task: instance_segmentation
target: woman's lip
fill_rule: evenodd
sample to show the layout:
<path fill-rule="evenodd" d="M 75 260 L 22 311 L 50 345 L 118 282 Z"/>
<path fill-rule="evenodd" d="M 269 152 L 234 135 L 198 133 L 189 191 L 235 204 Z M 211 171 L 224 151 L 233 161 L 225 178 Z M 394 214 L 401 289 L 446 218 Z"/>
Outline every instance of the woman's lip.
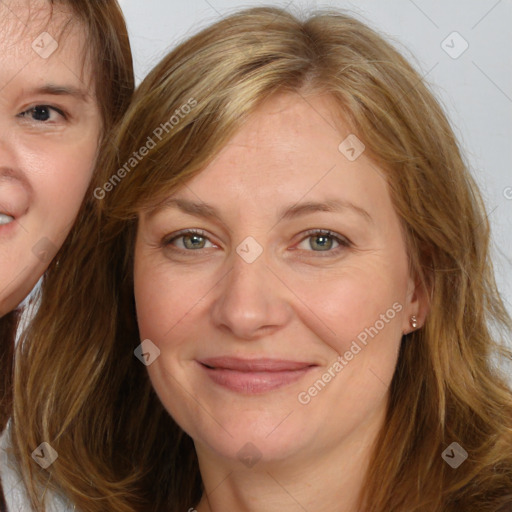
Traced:
<path fill-rule="evenodd" d="M 26 212 L 27 208 L 15 206 L 16 205 L 8 204 L 0 200 L 0 214 L 2 214 L 13 218 L 13 220 L 17 220 L 20 217 Z"/>
<path fill-rule="evenodd" d="M 198 360 L 201 364 L 214 369 L 223 369 L 244 372 L 271 372 L 294 371 L 317 365 L 307 362 L 302 362 L 289 360 L 265 358 L 247 359 L 223 356 L 225 357 L 217 357 Z"/>
<path fill-rule="evenodd" d="M 214 358 L 198 361 L 201 367 L 213 382 L 235 392 L 247 394 L 259 394 L 274 390 L 297 381 L 317 365 L 301 362 L 283 360 L 261 359 L 254 359 L 248 360 L 232 358 Z"/>
<path fill-rule="evenodd" d="M 17 220 L 27 213 L 31 200 L 30 194 L 22 184 L 15 182 L 3 182 L 0 178 L 0 213 L 10 216 Z"/>
<path fill-rule="evenodd" d="M 2 244 L 9 243 L 15 239 L 20 232 L 20 219 L 27 214 L 32 203 L 33 197 L 33 189 L 23 173 L 19 172 L 15 169 L 0 167 L 0 213 L 14 218 L 10 223 L 0 225 L 0 241 Z"/>

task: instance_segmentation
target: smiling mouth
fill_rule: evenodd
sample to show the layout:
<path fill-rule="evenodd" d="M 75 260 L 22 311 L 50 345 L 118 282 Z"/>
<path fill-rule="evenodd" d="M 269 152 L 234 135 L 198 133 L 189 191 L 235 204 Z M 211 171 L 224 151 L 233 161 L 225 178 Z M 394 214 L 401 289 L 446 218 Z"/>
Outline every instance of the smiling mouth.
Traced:
<path fill-rule="evenodd" d="M 32 194 L 30 186 L 21 179 L 11 176 L 8 172 L 0 170 L 0 227 L 2 238 L 13 234 L 18 220 L 28 212 L 31 201 Z"/>
<path fill-rule="evenodd" d="M 199 365 L 210 379 L 217 384 L 232 391 L 244 394 L 259 394 L 274 390 L 293 383 L 299 380 L 318 365 L 312 363 L 273 359 L 243 359 L 228 357 L 211 358 L 198 361 Z"/>
<path fill-rule="evenodd" d="M 8 242 L 13 239 L 19 231 L 18 227 L 19 227 L 18 219 L 18 215 L 9 209 L 0 209 L 0 241 L 4 243 Z"/>

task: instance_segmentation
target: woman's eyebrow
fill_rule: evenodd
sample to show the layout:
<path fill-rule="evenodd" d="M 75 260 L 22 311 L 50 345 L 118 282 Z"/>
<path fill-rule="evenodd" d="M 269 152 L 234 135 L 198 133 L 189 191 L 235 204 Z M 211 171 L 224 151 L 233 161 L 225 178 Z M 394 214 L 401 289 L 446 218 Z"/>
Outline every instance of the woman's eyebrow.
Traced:
<path fill-rule="evenodd" d="M 82 101 L 86 102 L 90 100 L 91 96 L 86 90 L 71 85 L 67 85 L 45 84 L 45 85 L 31 89 L 26 92 L 26 95 L 45 95 L 66 96 L 70 96 Z"/>
<path fill-rule="evenodd" d="M 309 201 L 301 203 L 296 203 L 286 207 L 281 211 L 278 217 L 278 222 L 317 212 L 329 212 L 340 213 L 346 210 L 349 210 L 361 216 L 366 222 L 373 223 L 373 219 L 369 213 L 363 208 L 354 204 L 349 201 L 336 198 L 323 201 Z M 180 198 L 170 198 L 148 212 L 148 219 L 164 209 L 175 208 L 180 210 L 184 213 L 199 217 L 208 218 L 212 218 L 223 222 L 220 214 L 216 208 L 203 202 L 196 202 Z"/>
<path fill-rule="evenodd" d="M 317 201 L 309 201 L 301 203 L 297 203 L 284 209 L 279 216 L 279 221 L 292 219 L 302 215 L 318 212 L 327 212 L 340 213 L 346 210 L 350 210 L 362 217 L 368 222 L 373 223 L 373 219 L 369 213 L 363 208 L 354 204 L 350 201 L 337 198 L 332 198 L 321 202 Z"/>

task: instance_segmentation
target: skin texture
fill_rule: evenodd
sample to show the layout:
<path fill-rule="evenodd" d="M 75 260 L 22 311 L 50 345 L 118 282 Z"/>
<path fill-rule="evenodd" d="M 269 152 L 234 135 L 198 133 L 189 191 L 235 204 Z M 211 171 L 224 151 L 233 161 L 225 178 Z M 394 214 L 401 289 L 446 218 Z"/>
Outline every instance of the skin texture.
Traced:
<path fill-rule="evenodd" d="M 171 204 L 152 213 L 141 213 L 135 251 L 135 293 L 141 340 L 150 339 L 161 352 L 147 368 L 155 389 L 167 410 L 194 440 L 207 495 L 196 508 L 200 512 L 208 510 L 299 510 L 298 503 L 307 510 L 353 510 L 372 444 L 384 418 L 388 388 L 392 378 L 402 335 L 411 331 L 410 316 L 416 314 L 420 326 L 425 314 L 424 297 L 409 274 L 406 246 L 383 173 L 364 154 L 350 162 L 337 147 L 350 133 L 331 117 L 336 110 L 329 96 L 312 95 L 305 101 L 298 95 L 275 96 L 253 113 L 245 125 L 205 169 L 172 197 L 207 203 L 218 210 L 221 220 L 185 213 Z M 314 365 L 298 380 L 267 392 L 256 393 L 232 391 L 212 381 L 198 360 L 220 356 L 289 360 Z M 365 210 L 370 218 L 347 206 L 336 212 L 312 211 L 279 221 L 282 209 L 309 201 L 325 202 L 329 199 L 343 200 Z M 349 362 L 344 355 L 358 336 L 394 307 L 395 313 Z M 306 405 L 297 399 L 332 367 L 339 354 L 347 364 Z M 249 264 L 236 250 L 249 235 L 264 249 L 261 255 Z M 348 245 L 307 233 L 315 229 L 330 230 Z M 179 237 L 185 229 L 201 229 L 205 238 Z M 247 450 L 252 462 L 239 460 Z"/>
<path fill-rule="evenodd" d="M 14 221 L 0 227 L 0 316 L 17 307 L 34 286 L 63 242 L 75 218 L 91 177 L 101 131 L 101 116 L 93 93 L 94 87 L 90 63 L 82 58 L 86 32 L 80 24 L 72 23 L 62 32 L 71 15 L 56 5 L 50 21 L 50 4 L 45 1 L 7 1 L 0 4 L 0 151 L 0 212 L 15 217 Z M 50 54 L 53 42 L 46 36 L 39 36 L 46 31 L 58 42 L 58 47 Z"/>

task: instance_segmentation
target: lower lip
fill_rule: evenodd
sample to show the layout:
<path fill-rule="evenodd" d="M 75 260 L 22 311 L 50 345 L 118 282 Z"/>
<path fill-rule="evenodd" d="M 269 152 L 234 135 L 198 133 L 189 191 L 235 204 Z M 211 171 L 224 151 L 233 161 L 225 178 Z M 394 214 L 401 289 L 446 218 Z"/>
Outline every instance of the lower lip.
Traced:
<path fill-rule="evenodd" d="M 248 372 L 225 369 L 213 369 L 200 364 L 200 365 L 213 382 L 228 389 L 239 393 L 250 394 L 259 394 L 274 390 L 293 383 L 299 380 L 310 371 L 313 367 L 307 367 L 297 370 L 269 372 L 271 371 L 260 371 Z"/>
<path fill-rule="evenodd" d="M 1 224 L 0 227 L 0 234 L 2 237 L 6 237 L 12 235 L 16 229 L 18 225 L 18 223 L 16 219 L 7 224 Z"/>

